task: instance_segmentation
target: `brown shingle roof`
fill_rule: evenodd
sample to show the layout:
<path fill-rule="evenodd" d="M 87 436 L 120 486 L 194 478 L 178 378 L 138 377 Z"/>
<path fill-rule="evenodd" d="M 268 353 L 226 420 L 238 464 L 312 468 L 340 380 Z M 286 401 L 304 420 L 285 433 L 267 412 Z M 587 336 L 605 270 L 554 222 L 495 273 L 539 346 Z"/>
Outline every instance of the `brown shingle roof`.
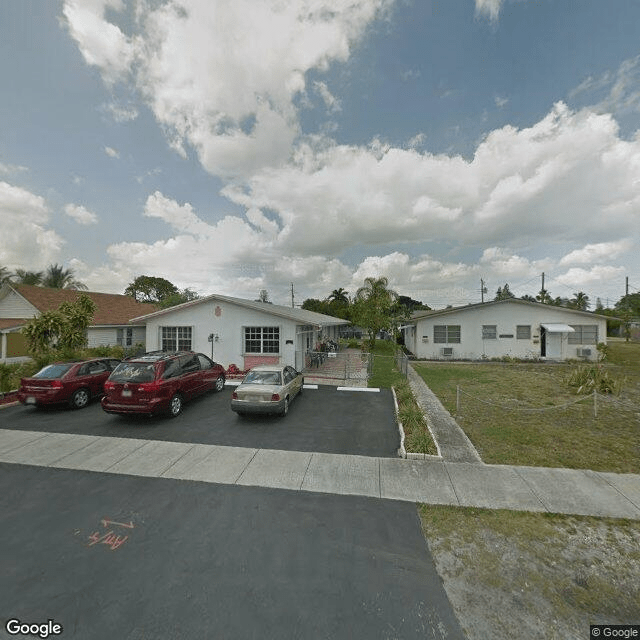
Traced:
<path fill-rule="evenodd" d="M 17 292 L 41 312 L 57 309 L 62 302 L 73 302 L 82 294 L 88 295 L 97 306 L 91 326 L 102 325 L 127 325 L 130 319 L 154 312 L 159 309 L 158 305 L 137 302 L 132 297 L 124 295 L 62 289 L 49 288 L 27 285 L 10 285 Z"/>

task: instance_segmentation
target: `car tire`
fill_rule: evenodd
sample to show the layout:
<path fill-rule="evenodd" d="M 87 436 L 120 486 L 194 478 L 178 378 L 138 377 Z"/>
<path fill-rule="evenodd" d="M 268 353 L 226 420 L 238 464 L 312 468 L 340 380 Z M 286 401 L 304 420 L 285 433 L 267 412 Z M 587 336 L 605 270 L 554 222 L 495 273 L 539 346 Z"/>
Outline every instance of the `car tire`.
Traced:
<path fill-rule="evenodd" d="M 289 408 L 289 397 L 285 396 L 283 409 L 282 410 L 280 415 L 282 416 L 286 416 L 288 412 Z"/>
<path fill-rule="evenodd" d="M 172 418 L 176 417 L 182 412 L 183 402 L 182 396 L 177 393 L 172 396 L 169 405 L 169 413 Z"/>
<path fill-rule="evenodd" d="M 224 376 L 220 376 L 216 379 L 215 383 L 215 387 L 214 387 L 216 392 L 219 392 L 223 390 L 225 385 L 225 380 Z"/>
<path fill-rule="evenodd" d="M 81 409 L 85 407 L 89 404 L 90 397 L 90 393 L 88 389 L 84 388 L 80 388 L 75 391 L 71 397 L 70 404 L 73 409 Z"/>

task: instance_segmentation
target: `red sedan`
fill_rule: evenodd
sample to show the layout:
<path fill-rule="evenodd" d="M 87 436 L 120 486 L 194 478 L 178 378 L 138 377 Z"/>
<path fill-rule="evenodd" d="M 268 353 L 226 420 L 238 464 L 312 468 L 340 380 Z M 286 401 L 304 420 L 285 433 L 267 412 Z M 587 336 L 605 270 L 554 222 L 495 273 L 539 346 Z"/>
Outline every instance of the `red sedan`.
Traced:
<path fill-rule="evenodd" d="M 63 362 L 51 364 L 46 366 L 32 377 L 21 379 L 21 384 L 18 394 L 19 401 L 26 405 L 38 405 L 67 403 L 73 408 L 79 409 L 87 406 L 93 397 L 101 396 L 104 392 L 104 384 L 115 367 L 121 362 L 116 359 L 103 358 L 77 362 Z"/>

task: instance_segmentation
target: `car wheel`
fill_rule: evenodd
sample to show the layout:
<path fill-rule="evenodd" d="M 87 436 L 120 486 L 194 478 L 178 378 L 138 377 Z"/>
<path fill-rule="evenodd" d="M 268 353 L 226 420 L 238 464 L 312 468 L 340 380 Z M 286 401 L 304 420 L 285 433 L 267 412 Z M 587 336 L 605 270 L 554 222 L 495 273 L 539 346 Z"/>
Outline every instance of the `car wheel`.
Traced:
<path fill-rule="evenodd" d="M 284 405 L 282 410 L 281 413 L 282 416 L 286 416 L 288 412 L 289 408 L 289 398 L 287 395 L 284 400 Z"/>
<path fill-rule="evenodd" d="M 176 393 L 172 397 L 170 401 L 170 413 L 171 417 L 177 417 L 181 413 L 183 405 L 183 401 L 181 395 Z"/>
<path fill-rule="evenodd" d="M 222 376 L 220 376 L 216 379 L 215 384 L 215 391 L 218 392 L 222 391 L 225 385 L 225 378 Z"/>
<path fill-rule="evenodd" d="M 70 402 L 72 408 L 76 409 L 80 409 L 85 407 L 89 404 L 90 396 L 88 389 L 82 388 L 75 391 L 72 396 Z"/>

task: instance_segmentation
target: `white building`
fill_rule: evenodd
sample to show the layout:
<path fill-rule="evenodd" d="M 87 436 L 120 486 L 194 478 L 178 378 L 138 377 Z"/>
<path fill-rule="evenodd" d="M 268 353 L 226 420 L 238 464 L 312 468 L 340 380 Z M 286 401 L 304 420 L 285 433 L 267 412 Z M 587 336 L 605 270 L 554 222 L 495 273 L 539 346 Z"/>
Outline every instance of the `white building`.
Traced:
<path fill-rule="evenodd" d="M 405 346 L 419 359 L 466 359 L 473 360 L 508 357 L 523 359 L 539 359 L 558 360 L 575 359 L 596 360 L 598 355 L 596 348 L 597 343 L 606 341 L 606 318 L 592 313 L 521 300 L 515 298 L 440 310 L 415 312 L 403 328 Z"/>
<path fill-rule="evenodd" d="M 270 364 L 279 363 L 293 366 L 299 370 L 304 368 L 304 358 L 306 351 L 313 350 L 320 339 L 327 338 L 337 342 L 339 327 L 350 324 L 347 320 L 301 309 L 219 295 L 213 295 L 136 318 L 131 323 L 146 323 L 146 345 L 148 350 L 191 350 L 204 353 L 227 368 L 231 363 L 245 370 L 259 364 Z"/>

